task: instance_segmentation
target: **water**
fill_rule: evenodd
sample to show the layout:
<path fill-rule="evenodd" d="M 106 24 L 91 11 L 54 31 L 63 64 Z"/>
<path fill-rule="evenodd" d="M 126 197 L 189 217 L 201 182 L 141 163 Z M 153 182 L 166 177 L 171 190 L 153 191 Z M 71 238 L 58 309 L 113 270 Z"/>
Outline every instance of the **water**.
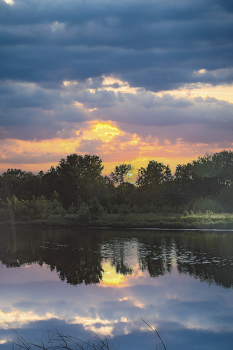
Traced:
<path fill-rule="evenodd" d="M 151 325 L 156 326 L 167 348 L 175 350 L 210 349 L 232 349 L 233 337 L 233 232 L 184 232 L 125 230 L 102 230 L 46 229 L 22 228 L 14 230 L 9 229 L 1 229 L 0 238 L 0 315 L 1 319 L 0 338 L 0 349 L 12 349 L 11 341 L 17 341 L 13 328 L 29 342 L 47 341 L 47 331 L 58 329 L 62 334 L 75 336 L 83 340 L 93 339 L 93 332 L 102 337 L 110 335 L 116 349 L 157 349 L 163 349 L 158 338 L 141 319 Z"/>

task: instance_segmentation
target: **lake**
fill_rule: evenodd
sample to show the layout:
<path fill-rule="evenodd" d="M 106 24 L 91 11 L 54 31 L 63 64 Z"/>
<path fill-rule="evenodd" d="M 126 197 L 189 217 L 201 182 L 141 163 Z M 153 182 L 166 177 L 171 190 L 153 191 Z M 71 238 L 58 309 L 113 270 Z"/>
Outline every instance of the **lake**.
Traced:
<path fill-rule="evenodd" d="M 16 341 L 16 334 L 13 327 L 27 342 L 47 342 L 47 330 L 58 330 L 61 334 L 74 336 L 84 341 L 93 340 L 95 334 L 103 338 L 109 335 L 115 348 L 123 350 L 154 349 L 163 350 L 160 340 L 143 321 L 156 327 L 168 350 L 217 349 L 233 349 L 233 232 L 162 231 L 130 230 L 116 230 L 29 228 L 1 228 L 0 239 L 0 313 L 1 320 L 0 335 L 0 349 L 12 349 L 11 341 Z"/>

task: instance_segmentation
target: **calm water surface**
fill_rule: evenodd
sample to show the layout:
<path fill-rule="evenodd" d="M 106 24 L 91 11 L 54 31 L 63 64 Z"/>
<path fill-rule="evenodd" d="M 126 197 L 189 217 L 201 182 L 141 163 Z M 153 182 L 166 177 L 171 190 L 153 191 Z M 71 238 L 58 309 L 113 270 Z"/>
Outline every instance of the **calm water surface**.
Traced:
<path fill-rule="evenodd" d="M 12 349 L 11 341 L 16 340 L 12 326 L 29 342 L 39 342 L 47 339 L 47 330 L 58 329 L 62 334 L 72 335 L 87 341 L 94 332 L 101 336 L 111 335 L 115 348 L 123 350 L 130 349 L 155 349 L 160 340 L 150 331 L 141 318 L 151 325 L 155 325 L 169 350 L 216 349 L 233 349 L 233 233 L 148 231 L 132 230 L 88 230 L 62 229 L 41 229 L 23 228 L 14 230 L 1 228 L 0 239 L 0 320 L 0 349 Z M 162 350 L 161 344 L 156 348 Z"/>

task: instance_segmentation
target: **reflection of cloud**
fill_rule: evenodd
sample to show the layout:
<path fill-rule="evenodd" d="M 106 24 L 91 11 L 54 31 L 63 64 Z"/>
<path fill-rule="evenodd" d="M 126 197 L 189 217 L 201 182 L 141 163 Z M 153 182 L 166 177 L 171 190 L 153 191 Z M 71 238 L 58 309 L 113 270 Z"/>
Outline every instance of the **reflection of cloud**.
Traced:
<path fill-rule="evenodd" d="M 36 314 L 32 311 L 27 312 L 23 312 L 18 310 L 16 310 L 9 312 L 2 312 L 0 309 L 0 317 L 3 321 L 1 327 L 8 329 L 9 328 L 9 324 L 13 324 L 15 328 L 16 327 L 21 327 L 26 324 L 30 322 L 52 319 L 56 318 L 60 318 L 59 317 L 48 312 L 44 316 L 40 316 Z"/>
<path fill-rule="evenodd" d="M 130 341 L 137 346 L 137 342 L 133 340 L 136 332 L 141 339 L 148 339 L 148 330 L 138 319 L 144 318 L 149 324 L 157 326 L 164 336 L 164 340 L 169 338 L 166 332 L 172 334 L 173 340 L 177 339 L 177 331 L 182 330 L 183 337 L 190 332 L 196 332 L 197 338 L 207 330 L 210 338 L 216 331 L 219 335 L 232 331 L 232 318 L 231 291 L 214 286 L 209 286 L 184 274 L 180 275 L 174 267 L 171 273 L 159 278 L 151 278 L 147 271 L 139 271 L 137 265 L 128 257 L 130 266 L 134 267 L 132 275 L 125 276 L 126 279 L 118 284 L 110 284 L 102 282 L 97 285 L 80 285 L 76 287 L 59 282 L 48 282 L 49 274 L 54 275 L 46 266 L 36 269 L 34 265 L 17 269 L 4 269 L 12 272 L 11 281 L 3 279 L 1 286 L 1 305 L 5 305 L 5 309 L 1 312 L 0 316 L 16 325 L 16 327 L 21 327 L 20 332 L 35 324 L 46 329 L 45 323 L 51 321 L 61 332 L 63 328 L 55 323 L 64 320 L 65 326 L 80 325 L 84 332 L 93 331 L 104 336 L 110 333 L 117 342 L 123 334 L 130 336 Z M 33 273 L 31 277 L 32 283 L 28 277 L 24 285 L 23 281 L 24 277 L 23 270 L 27 270 L 27 276 L 30 276 L 30 268 Z M 112 279 L 116 276 L 111 274 L 111 266 L 106 264 L 105 270 Z M 19 285 L 15 282 L 14 274 L 21 276 Z M 85 340 L 86 334 L 82 333 L 81 339 Z M 66 335 L 70 328 L 66 328 Z M 120 341 L 125 344 L 124 338 Z M 49 328 L 56 327 L 51 324 Z M 141 334 L 141 329 L 145 335 Z"/>
<path fill-rule="evenodd" d="M 115 321 L 104 320 L 100 319 L 97 315 L 97 318 L 95 318 L 75 317 L 74 321 L 73 321 L 70 323 L 77 324 L 82 324 L 85 330 L 87 330 L 104 335 L 104 336 L 108 335 L 112 335 L 113 329 L 113 325 L 118 322 L 117 320 Z"/>
<path fill-rule="evenodd" d="M 12 0 L 4 0 L 5 2 L 6 3 L 10 5 L 13 5 L 14 3 L 14 1 Z"/>

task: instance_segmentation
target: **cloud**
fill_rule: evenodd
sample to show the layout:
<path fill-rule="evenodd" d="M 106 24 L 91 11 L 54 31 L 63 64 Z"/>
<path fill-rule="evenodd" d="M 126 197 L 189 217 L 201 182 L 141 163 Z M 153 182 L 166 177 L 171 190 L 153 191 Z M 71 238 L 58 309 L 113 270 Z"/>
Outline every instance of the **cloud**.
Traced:
<path fill-rule="evenodd" d="M 167 0 L 162 3 L 149 0 L 143 2 L 133 1 L 118 2 L 101 0 L 97 4 L 93 1 L 44 2 L 27 0 L 23 2 L 19 0 L 12 6 L 8 6 L 4 1 L 0 3 L 1 37 L 1 79 L 8 79 L 35 82 L 42 84 L 49 82 L 57 84 L 64 80 L 84 80 L 91 77 L 99 77 L 104 74 L 114 74 L 129 82 L 131 86 L 137 86 L 156 91 L 173 89 L 188 83 L 204 82 L 214 84 L 233 82 L 231 53 L 233 47 L 231 35 L 233 28 L 230 6 L 217 0 L 210 5 L 209 1 L 183 1 L 176 3 Z M 206 74 L 194 74 L 202 69 L 206 69 Z"/>
<path fill-rule="evenodd" d="M 228 98 L 232 95 L 233 73 L 232 56 L 233 52 L 232 35 L 233 30 L 232 9 L 228 2 L 216 0 L 211 3 L 207 0 L 174 2 L 167 0 L 162 2 L 147 0 L 143 2 L 128 0 L 123 3 L 109 0 L 92 1 L 68 1 L 16 0 L 12 6 L 4 1 L 0 2 L 0 42 L 1 48 L 0 71 L 0 139 L 15 142 L 21 141 L 30 142 L 20 157 L 17 149 L 6 154 L 1 163 L 13 162 L 18 165 L 20 162 L 37 163 L 44 157 L 44 163 L 57 159 L 57 151 L 51 152 L 51 144 L 65 143 L 67 151 L 86 153 L 97 153 L 107 161 L 134 160 L 140 157 L 149 157 L 168 152 L 168 148 L 162 151 L 157 148 L 170 143 L 170 155 L 184 143 L 183 156 L 194 148 L 198 150 L 215 150 L 221 147 L 232 148 L 232 99 Z M 115 125 L 122 135 L 115 135 L 109 143 L 88 127 L 95 121 Z M 47 143 L 51 140 L 48 152 L 34 153 L 37 159 L 33 160 L 33 153 L 27 149 L 31 141 L 33 150 L 36 142 Z M 215 89 L 215 93 L 208 96 L 196 92 L 199 88 L 203 91 L 204 87 Z M 125 142 L 122 137 L 127 136 L 131 141 Z M 81 138 L 80 130 L 86 134 Z M 219 87 L 220 95 L 216 94 Z M 67 146 L 70 139 L 71 147 Z"/>

